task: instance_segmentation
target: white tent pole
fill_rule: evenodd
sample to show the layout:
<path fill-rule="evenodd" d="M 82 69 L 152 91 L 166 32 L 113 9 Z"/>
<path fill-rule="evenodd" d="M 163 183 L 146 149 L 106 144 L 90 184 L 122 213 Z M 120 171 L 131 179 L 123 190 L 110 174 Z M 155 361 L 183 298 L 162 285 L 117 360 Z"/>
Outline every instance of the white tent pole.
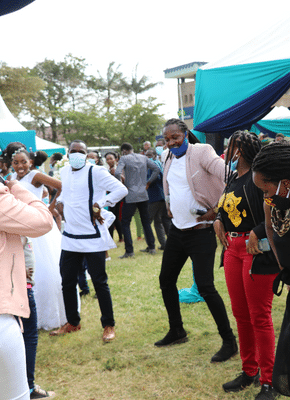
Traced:
<path fill-rule="evenodd" d="M 179 78 L 178 81 L 178 85 L 179 95 L 179 99 L 181 110 L 181 120 L 184 121 L 183 106 L 183 102 L 181 88 L 181 83 L 179 82 Z"/>

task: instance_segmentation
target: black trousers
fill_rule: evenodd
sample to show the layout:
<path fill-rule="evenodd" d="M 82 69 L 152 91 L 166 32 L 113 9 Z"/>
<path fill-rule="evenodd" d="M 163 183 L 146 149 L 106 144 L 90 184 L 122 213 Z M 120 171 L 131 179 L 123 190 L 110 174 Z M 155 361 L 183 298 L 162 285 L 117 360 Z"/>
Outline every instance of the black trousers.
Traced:
<path fill-rule="evenodd" d="M 228 318 L 224 303 L 221 297 L 214 286 L 214 263 L 216 247 L 216 239 L 213 227 L 202 229 L 183 231 L 177 228 L 172 224 L 169 233 L 164 251 L 160 275 L 160 285 L 164 302 L 168 315 L 170 328 L 181 327 L 183 324 L 180 310 L 178 290 L 176 285 L 179 274 L 188 257 L 190 257 L 193 263 L 195 280 L 200 294 L 204 299 L 215 321 L 222 339 L 227 341 L 233 339 L 233 333 Z"/>
<path fill-rule="evenodd" d="M 80 316 L 78 311 L 77 292 L 76 288 L 79 271 L 81 270 L 84 257 L 86 258 L 88 270 L 92 280 L 98 299 L 101 312 L 101 322 L 103 327 L 108 326 L 114 326 L 115 324 L 113 313 L 113 309 L 109 286 L 107 283 L 108 278 L 105 269 L 105 251 L 101 252 L 83 253 L 62 250 L 60 261 L 60 271 L 62 278 L 62 286 L 66 315 L 67 319 L 70 324 L 77 326 L 80 321 Z"/>

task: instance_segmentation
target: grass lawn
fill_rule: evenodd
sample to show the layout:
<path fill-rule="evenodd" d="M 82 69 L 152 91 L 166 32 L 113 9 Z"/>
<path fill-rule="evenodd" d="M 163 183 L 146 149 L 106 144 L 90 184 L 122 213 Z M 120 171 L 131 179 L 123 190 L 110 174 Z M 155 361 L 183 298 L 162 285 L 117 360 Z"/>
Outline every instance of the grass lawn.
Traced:
<path fill-rule="evenodd" d="M 94 292 L 90 281 L 91 294 L 82 300 L 81 320 L 82 330 L 62 337 L 50 337 L 46 331 L 40 331 L 36 370 L 36 383 L 46 390 L 55 390 L 58 400 L 92 400 L 107 399 L 130 400 L 163 399 L 167 400 L 208 399 L 253 399 L 260 389 L 251 387 L 237 394 L 225 394 L 220 385 L 235 378 L 241 371 L 241 365 L 239 354 L 227 362 L 219 364 L 210 364 L 211 356 L 221 347 L 221 341 L 217 329 L 205 303 L 181 304 L 184 327 L 188 333 L 189 342 L 165 348 L 154 348 L 154 342 L 162 338 L 168 332 L 168 322 L 160 291 L 158 278 L 160 270 L 162 251 L 158 250 L 154 256 L 141 253 L 140 249 L 147 247 L 144 240 L 140 241 L 134 240 L 135 258 L 121 260 L 117 258 L 124 253 L 124 244 L 118 244 L 118 248 L 109 252 L 112 260 L 107 263 L 107 269 L 113 302 L 116 322 L 116 340 L 105 345 L 102 341 L 102 328 L 100 322 L 100 313 L 97 300 L 93 298 Z M 224 299 L 235 334 L 237 334 L 236 324 L 231 312 L 230 302 L 225 283 L 223 269 L 219 269 L 220 247 L 216 255 L 215 278 L 216 287 Z M 277 340 L 285 308 L 286 289 L 281 296 L 273 299 L 273 317 Z M 178 289 L 192 286 L 192 275 L 191 262 L 188 260 L 182 271 L 178 283 Z"/>

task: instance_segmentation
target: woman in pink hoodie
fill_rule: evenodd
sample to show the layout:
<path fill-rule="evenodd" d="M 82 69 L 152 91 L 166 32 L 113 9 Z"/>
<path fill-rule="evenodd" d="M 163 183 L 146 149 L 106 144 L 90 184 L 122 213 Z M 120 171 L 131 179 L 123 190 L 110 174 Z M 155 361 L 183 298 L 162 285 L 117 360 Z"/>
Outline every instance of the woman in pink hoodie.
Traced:
<path fill-rule="evenodd" d="M 26 400 L 30 398 L 26 374 L 25 354 L 23 338 L 19 325 L 14 316 L 28 318 L 30 313 L 28 303 L 26 284 L 26 274 L 23 248 L 20 236 L 38 237 L 51 230 L 53 223 L 52 215 L 45 204 L 15 181 L 5 181 L 1 179 L 0 186 L 0 278 L 1 285 L 0 295 L 0 393 L 6 400 Z"/>

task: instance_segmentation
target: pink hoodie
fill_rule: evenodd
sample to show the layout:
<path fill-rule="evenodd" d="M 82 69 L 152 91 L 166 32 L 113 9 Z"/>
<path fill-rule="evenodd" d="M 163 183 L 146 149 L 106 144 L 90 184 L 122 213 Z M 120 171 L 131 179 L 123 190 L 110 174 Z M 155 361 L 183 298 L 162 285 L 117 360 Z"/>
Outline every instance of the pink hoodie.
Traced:
<path fill-rule="evenodd" d="M 45 204 L 34 195 L 25 189 L 18 183 L 14 184 L 10 190 L 0 182 L 0 314 L 9 314 L 28 318 L 30 313 L 28 302 L 26 286 L 26 274 L 23 248 L 20 235 L 32 237 L 37 237 L 43 235 L 52 229 L 53 221 L 52 215 Z"/>

